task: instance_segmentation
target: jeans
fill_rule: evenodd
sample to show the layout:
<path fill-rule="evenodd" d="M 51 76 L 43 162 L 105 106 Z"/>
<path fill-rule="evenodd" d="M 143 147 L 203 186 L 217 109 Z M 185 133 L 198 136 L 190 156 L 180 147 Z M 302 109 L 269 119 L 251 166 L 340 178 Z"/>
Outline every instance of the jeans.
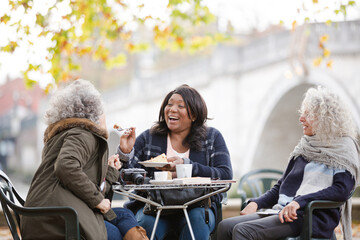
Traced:
<path fill-rule="evenodd" d="M 123 208 L 113 208 L 114 212 L 116 213 L 117 217 L 111 221 L 105 221 L 106 231 L 107 229 L 108 240 L 121 240 L 130 229 L 139 225 L 136 220 L 134 215 L 129 209 Z"/>
<path fill-rule="evenodd" d="M 169 215 L 165 216 L 161 216 L 158 223 L 155 235 L 155 240 L 160 240 L 164 239 L 167 235 L 176 233 L 177 239 L 184 240 L 191 239 L 191 235 L 184 214 L 181 212 L 178 214 Z M 188 211 L 190 221 L 194 234 L 196 240 L 208 240 L 211 232 L 215 229 L 215 216 L 212 210 L 208 208 L 209 216 L 209 222 L 210 223 L 206 224 L 205 219 L 205 208 L 194 208 Z M 139 223 L 146 231 L 149 238 L 150 238 L 153 228 L 156 217 L 151 215 L 145 215 L 143 212 L 143 208 L 140 208 L 136 214 L 136 218 Z"/>

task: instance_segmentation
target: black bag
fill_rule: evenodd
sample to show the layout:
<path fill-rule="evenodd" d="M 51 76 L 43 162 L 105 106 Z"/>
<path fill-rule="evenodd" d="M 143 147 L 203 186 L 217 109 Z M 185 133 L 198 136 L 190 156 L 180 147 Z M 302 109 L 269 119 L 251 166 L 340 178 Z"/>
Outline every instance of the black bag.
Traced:
<path fill-rule="evenodd" d="M 167 189 L 159 190 L 161 189 L 153 190 L 149 190 L 148 195 L 148 199 L 161 204 L 165 206 L 172 205 L 182 205 L 190 201 L 205 195 L 209 193 L 212 189 L 196 188 L 188 188 L 186 189 Z M 202 207 L 207 208 L 211 205 L 210 197 L 203 200 L 196 202 L 187 208 L 190 209 L 197 207 Z M 149 215 L 156 215 L 157 207 L 147 203 L 146 203 L 144 208 L 143 213 Z M 165 215 L 178 214 L 184 211 L 181 209 L 165 209 L 161 211 L 161 215 Z"/>

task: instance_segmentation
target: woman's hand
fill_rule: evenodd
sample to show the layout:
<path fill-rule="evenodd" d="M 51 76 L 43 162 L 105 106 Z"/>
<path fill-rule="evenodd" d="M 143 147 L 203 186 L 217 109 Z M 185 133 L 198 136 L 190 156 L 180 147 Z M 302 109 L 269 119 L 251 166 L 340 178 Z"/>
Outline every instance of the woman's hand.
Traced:
<path fill-rule="evenodd" d="M 120 137 L 120 148 L 122 152 L 126 154 L 130 153 L 135 143 L 136 138 L 135 131 L 135 127 L 131 127 L 127 130 L 125 130 L 125 131 Z"/>
<path fill-rule="evenodd" d="M 172 177 L 174 178 L 178 177 L 176 175 L 176 165 L 179 164 L 184 164 L 184 160 L 178 156 L 174 156 L 167 159 L 170 164 L 160 168 L 156 168 L 163 171 L 171 171 L 172 173 Z"/>
<path fill-rule="evenodd" d="M 296 201 L 292 201 L 281 210 L 279 214 L 279 218 L 281 222 L 281 223 L 288 222 L 292 222 L 297 219 L 297 215 L 296 210 L 300 208 L 300 206 Z"/>
<path fill-rule="evenodd" d="M 104 214 L 109 211 L 111 207 L 110 200 L 108 199 L 104 199 L 95 207 L 97 208 Z"/>
<path fill-rule="evenodd" d="M 117 154 L 112 155 L 111 157 L 109 157 L 108 161 L 108 165 L 117 169 L 118 171 L 122 166 L 122 164 L 120 160 L 119 159 L 119 155 Z"/>
<path fill-rule="evenodd" d="M 256 212 L 258 207 L 257 203 L 253 202 L 250 202 L 240 213 L 240 215 L 244 215 L 251 214 Z"/>

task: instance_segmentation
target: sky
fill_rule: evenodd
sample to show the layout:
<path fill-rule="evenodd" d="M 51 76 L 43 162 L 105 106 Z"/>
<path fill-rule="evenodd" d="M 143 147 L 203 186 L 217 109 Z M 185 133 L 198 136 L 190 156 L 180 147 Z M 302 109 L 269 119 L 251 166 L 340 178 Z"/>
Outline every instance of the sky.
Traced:
<path fill-rule="evenodd" d="M 218 18 L 218 24 L 219 30 L 225 30 L 230 20 L 236 34 L 245 34 L 255 29 L 260 31 L 265 29 L 270 25 L 274 25 L 279 24 L 282 20 L 284 26 L 290 28 L 293 21 L 296 20 L 298 24 L 302 24 L 307 16 L 313 22 L 323 22 L 330 19 L 333 21 L 344 21 L 344 16 L 334 14 L 334 9 L 337 9 L 342 1 L 336 0 L 318 0 L 318 4 L 313 4 L 313 0 L 274 0 L 270 1 L 266 0 L 202 0 Z M 22 47 L 17 49 L 14 54 L 0 53 L 0 84 L 4 82 L 7 76 L 11 78 L 20 77 L 20 71 L 26 69 L 27 63 L 27 59 L 44 64 L 45 69 L 50 68 L 49 63 L 44 63 L 43 60 L 48 54 L 46 48 L 52 45 L 50 40 L 51 36 L 39 39 L 36 35 L 28 37 L 35 43 L 31 46 L 25 41 L 21 43 Z M 167 0 L 158 0 L 149 2 L 145 0 L 126 0 L 125 2 L 129 4 L 130 12 L 143 16 L 151 15 L 160 18 L 165 21 L 169 21 L 168 11 L 166 7 L 168 2 Z M 7 28 L 4 24 L 0 24 L 0 47 L 6 45 L 8 39 L 13 39 L 17 34 L 13 29 Z M 72 10 L 66 6 L 69 0 L 64 0 L 63 3 L 62 11 L 53 12 L 53 25 L 54 29 L 67 24 L 62 21 L 61 15 Z M 47 8 L 57 0 L 35 0 L 33 8 L 34 12 L 45 13 Z M 34 17 L 24 15 L 23 9 L 19 9 L 13 16 L 13 21 L 22 21 L 28 24 L 34 21 Z M 360 0 L 356 0 L 357 7 L 348 9 L 347 20 L 356 19 L 360 19 Z M 119 18 L 130 22 L 131 15 L 120 7 L 113 8 Z M 47 83 L 52 81 L 52 77 L 49 75 L 34 74 L 32 77 L 36 79 L 40 79 L 43 86 L 39 87 L 45 87 Z M 0 0 L 0 17 L 9 12 L 8 2 Z M 136 30 L 138 24 L 134 23 L 127 24 L 128 29 Z M 144 7 L 140 10 L 136 7 L 144 3 Z M 182 8 L 186 9 L 188 6 L 184 3 Z M 151 27 L 151 20 L 146 23 Z M 107 0 L 111 3 L 115 0 Z"/>

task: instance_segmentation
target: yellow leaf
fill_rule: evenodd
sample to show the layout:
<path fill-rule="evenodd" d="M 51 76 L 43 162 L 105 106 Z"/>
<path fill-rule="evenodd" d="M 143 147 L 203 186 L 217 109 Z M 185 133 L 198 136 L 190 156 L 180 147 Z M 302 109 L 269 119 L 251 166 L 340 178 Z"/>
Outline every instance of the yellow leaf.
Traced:
<path fill-rule="evenodd" d="M 323 59 L 322 57 L 319 57 L 313 60 L 313 66 L 318 67 L 321 63 Z"/>
<path fill-rule="evenodd" d="M 86 47 L 80 48 L 77 52 L 80 56 L 84 56 L 82 55 L 87 54 L 91 52 L 92 51 L 92 47 L 88 46 Z"/>
<path fill-rule="evenodd" d="M 129 40 L 132 34 L 131 32 L 125 32 L 127 33 L 121 32 L 120 34 L 120 38 L 124 40 Z"/>
<path fill-rule="evenodd" d="M 320 37 L 320 42 L 323 43 L 327 42 L 329 37 L 328 34 L 324 34 L 324 35 Z"/>
<path fill-rule="evenodd" d="M 295 31 L 295 29 L 297 26 L 297 21 L 296 20 L 292 22 L 292 31 Z"/>
<path fill-rule="evenodd" d="M 331 52 L 329 52 L 331 51 L 326 48 L 325 47 L 323 52 L 324 58 L 325 58 L 329 57 Z"/>
<path fill-rule="evenodd" d="M 313 3 L 316 4 L 318 3 L 318 0 L 312 0 Z"/>
<path fill-rule="evenodd" d="M 12 40 L 9 44 L 1 48 L 0 49 L 2 51 L 7 52 L 11 52 L 11 53 L 15 51 L 15 50 L 18 46 L 17 42 L 13 41 Z"/>
<path fill-rule="evenodd" d="M 156 44 L 161 50 L 165 50 L 168 46 L 168 42 L 166 38 L 161 38 L 157 37 L 157 39 L 155 36 L 154 40 Z"/>
<path fill-rule="evenodd" d="M 333 60 L 331 59 L 329 60 L 328 60 L 326 64 L 327 68 L 328 68 L 332 69 L 333 65 Z"/>
<path fill-rule="evenodd" d="M 109 58 L 109 59 L 105 61 L 105 66 L 107 69 L 111 69 L 115 67 L 121 66 L 126 64 L 126 55 L 123 53 L 120 54 L 113 58 Z"/>
<path fill-rule="evenodd" d="M 4 22 L 6 24 L 10 19 L 10 17 L 9 16 L 5 14 L 6 15 L 4 15 L 0 18 L 0 22 Z"/>
<path fill-rule="evenodd" d="M 108 48 L 104 47 L 103 45 L 99 45 L 95 52 L 94 51 L 93 58 L 95 60 L 99 60 L 99 59 L 103 61 L 106 61 L 107 60 L 110 53 Z"/>
<path fill-rule="evenodd" d="M 327 26 L 331 26 L 332 25 L 332 21 L 330 20 L 328 20 L 325 22 Z"/>
<path fill-rule="evenodd" d="M 46 95 L 49 94 L 52 89 L 54 89 L 54 88 L 53 84 L 50 83 L 48 84 L 47 85 L 44 90 L 44 91 Z"/>

